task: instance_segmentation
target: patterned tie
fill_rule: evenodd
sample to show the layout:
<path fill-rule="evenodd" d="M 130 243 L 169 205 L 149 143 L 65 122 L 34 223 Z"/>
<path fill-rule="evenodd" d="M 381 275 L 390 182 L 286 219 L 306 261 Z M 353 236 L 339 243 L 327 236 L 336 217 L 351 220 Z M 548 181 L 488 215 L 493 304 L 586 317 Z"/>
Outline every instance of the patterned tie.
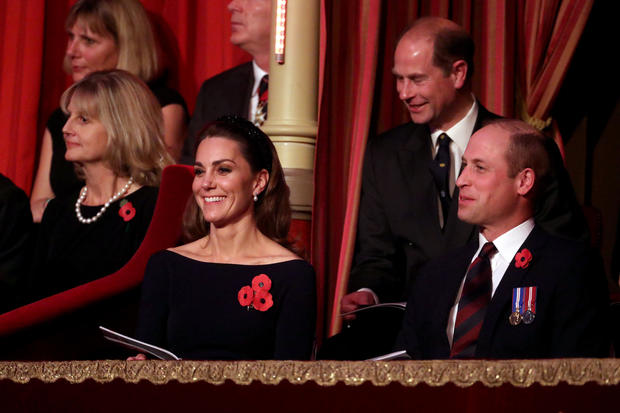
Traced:
<path fill-rule="evenodd" d="M 439 147 L 435 158 L 431 165 L 430 169 L 434 179 L 438 192 L 441 204 L 443 220 L 443 228 L 446 225 L 451 201 L 449 182 L 450 172 L 450 154 L 449 147 L 451 140 L 447 134 L 443 133 L 438 137 Z"/>
<path fill-rule="evenodd" d="M 254 120 L 254 124 L 259 127 L 263 125 L 264 121 L 267 119 L 268 103 L 268 75 L 264 75 L 260 82 L 258 90 L 258 102 Z"/>
<path fill-rule="evenodd" d="M 479 333 L 481 329 L 488 305 L 491 299 L 492 285 L 492 275 L 490 259 L 497 250 L 492 242 L 486 242 L 482 248 L 479 254 L 469 267 L 459 303 L 453 338 L 453 342 L 450 358 L 474 358 Z"/>

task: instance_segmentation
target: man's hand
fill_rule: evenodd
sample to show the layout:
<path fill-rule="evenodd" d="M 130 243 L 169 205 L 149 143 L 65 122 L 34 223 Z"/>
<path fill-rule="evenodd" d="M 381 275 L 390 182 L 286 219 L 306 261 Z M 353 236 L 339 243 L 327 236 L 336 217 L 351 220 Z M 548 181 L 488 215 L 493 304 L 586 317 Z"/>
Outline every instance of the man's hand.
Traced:
<path fill-rule="evenodd" d="M 363 306 L 375 304 L 375 300 L 373 294 L 368 291 L 358 291 L 356 292 L 350 293 L 344 296 L 341 301 L 341 313 L 345 313 L 356 310 L 361 306 Z M 348 321 L 352 320 L 356 318 L 356 314 L 343 315 L 343 319 Z"/>

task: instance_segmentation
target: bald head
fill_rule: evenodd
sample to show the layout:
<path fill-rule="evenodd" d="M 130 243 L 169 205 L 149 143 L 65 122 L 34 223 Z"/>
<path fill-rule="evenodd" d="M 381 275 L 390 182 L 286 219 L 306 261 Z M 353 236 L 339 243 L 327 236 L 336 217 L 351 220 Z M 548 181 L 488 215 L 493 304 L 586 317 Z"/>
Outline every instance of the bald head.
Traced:
<path fill-rule="evenodd" d="M 451 72 L 453 63 L 458 60 L 464 60 L 467 64 L 467 80 L 471 79 L 474 69 L 473 59 L 475 47 L 474 43 L 469 33 L 456 23 L 448 19 L 437 17 L 423 17 L 416 20 L 406 28 L 400 37 L 398 43 L 404 40 L 413 41 L 420 41 L 424 40 L 433 44 L 433 64 L 442 70 L 446 76 Z"/>

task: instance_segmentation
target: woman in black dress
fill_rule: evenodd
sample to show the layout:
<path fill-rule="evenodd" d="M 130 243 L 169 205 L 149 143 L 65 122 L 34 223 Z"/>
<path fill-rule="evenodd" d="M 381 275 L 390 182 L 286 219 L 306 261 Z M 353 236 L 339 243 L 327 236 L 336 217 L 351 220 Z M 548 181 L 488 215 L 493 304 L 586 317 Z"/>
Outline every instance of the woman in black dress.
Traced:
<path fill-rule="evenodd" d="M 130 73 L 119 70 L 92 73 L 66 90 L 61 99 L 61 107 L 69 117 L 62 130 L 67 147 L 66 158 L 77 165 L 77 172 L 84 181 L 84 186 L 69 195 L 57 197 L 51 200 L 44 213 L 34 253 L 34 266 L 31 272 L 28 295 L 34 300 L 93 280 L 117 271 L 130 259 L 140 245 L 150 223 L 157 197 L 157 189 L 163 168 L 172 161 L 163 143 L 163 122 L 159 104 L 144 82 Z"/>
<path fill-rule="evenodd" d="M 78 0 L 71 8 L 65 24 L 68 35 L 64 66 L 75 83 L 94 71 L 118 68 L 131 72 L 146 82 L 159 101 L 164 120 L 164 139 L 168 150 L 174 159 L 178 159 L 183 145 L 187 119 L 187 111 L 184 100 L 178 92 L 163 86 L 160 78 L 161 72 L 161 65 L 152 28 L 146 12 L 139 0 Z M 74 173 L 73 164 L 65 159 L 66 147 L 63 138 L 62 129 L 67 120 L 66 114 L 58 107 L 49 117 L 43 138 L 39 163 L 30 202 L 34 221 L 39 222 L 50 199 L 70 193 L 84 184 Z"/>
<path fill-rule="evenodd" d="M 137 335 L 138 339 L 166 348 L 183 358 L 194 359 L 307 359 L 311 357 L 316 317 L 314 268 L 290 250 L 287 238 L 290 222 L 289 192 L 275 148 L 267 136 L 250 122 L 236 117 L 225 117 L 207 126 L 196 151 L 193 189 L 195 201 L 190 206 L 195 209 L 196 224 L 192 229 L 200 238 L 188 244 L 157 253 L 150 260 L 145 274 Z"/>

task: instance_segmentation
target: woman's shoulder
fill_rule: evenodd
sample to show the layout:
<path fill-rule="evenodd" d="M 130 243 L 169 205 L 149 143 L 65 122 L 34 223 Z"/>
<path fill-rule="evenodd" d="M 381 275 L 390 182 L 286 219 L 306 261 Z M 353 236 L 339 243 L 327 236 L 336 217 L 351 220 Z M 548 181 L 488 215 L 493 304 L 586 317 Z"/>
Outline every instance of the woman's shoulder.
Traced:
<path fill-rule="evenodd" d="M 199 256 L 200 248 L 201 243 L 205 240 L 201 238 L 192 242 L 178 246 L 169 248 L 166 251 L 171 254 L 182 256 L 193 259 L 198 260 Z"/>
<path fill-rule="evenodd" d="M 154 209 L 155 205 L 157 201 L 159 188 L 150 186 L 142 186 L 116 202 L 123 204 L 123 199 L 131 202 L 136 205 L 148 205 L 150 209 Z"/>
<path fill-rule="evenodd" d="M 271 264 L 270 265 L 279 269 L 288 274 L 294 273 L 300 276 L 304 276 L 315 277 L 315 272 L 313 266 L 308 262 L 300 257 L 296 257 L 296 258 Z"/>
<path fill-rule="evenodd" d="M 126 196 L 126 198 L 132 197 L 141 198 L 150 198 L 157 197 L 159 189 L 159 187 L 155 186 L 146 186 L 146 185 L 140 187 Z"/>
<path fill-rule="evenodd" d="M 149 259 L 147 267 L 152 272 L 178 272 L 179 268 L 182 268 L 194 265 L 196 261 L 188 260 L 183 256 L 167 249 L 154 252 Z"/>
<path fill-rule="evenodd" d="M 160 82 L 153 82 L 149 83 L 149 87 L 157 99 L 161 107 L 174 104 L 180 104 L 187 112 L 187 106 L 185 101 L 183 97 L 177 90 L 170 88 L 166 86 Z"/>

